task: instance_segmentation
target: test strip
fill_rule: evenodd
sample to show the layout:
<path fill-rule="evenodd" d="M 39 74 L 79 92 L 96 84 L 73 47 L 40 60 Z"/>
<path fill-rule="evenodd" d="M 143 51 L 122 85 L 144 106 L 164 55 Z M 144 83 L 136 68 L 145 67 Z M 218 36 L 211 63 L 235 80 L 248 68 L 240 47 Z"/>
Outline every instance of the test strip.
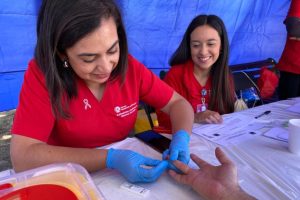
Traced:
<path fill-rule="evenodd" d="M 131 192 L 139 195 L 144 197 L 148 195 L 150 191 L 150 190 L 137 185 L 132 184 L 127 182 L 125 182 L 120 186 L 123 190 L 124 189 Z"/>

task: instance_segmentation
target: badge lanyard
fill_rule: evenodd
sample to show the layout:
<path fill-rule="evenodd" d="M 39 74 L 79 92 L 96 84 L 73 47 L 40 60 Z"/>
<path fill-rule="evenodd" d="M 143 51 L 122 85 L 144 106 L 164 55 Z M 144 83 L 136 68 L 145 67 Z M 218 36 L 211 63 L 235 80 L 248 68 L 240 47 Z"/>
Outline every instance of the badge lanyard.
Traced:
<path fill-rule="evenodd" d="M 208 92 L 204 87 L 201 91 L 201 104 L 198 104 L 197 107 L 197 113 L 199 112 L 203 112 L 207 110 L 208 104 L 207 105 L 205 97 L 207 96 L 207 94 Z"/>

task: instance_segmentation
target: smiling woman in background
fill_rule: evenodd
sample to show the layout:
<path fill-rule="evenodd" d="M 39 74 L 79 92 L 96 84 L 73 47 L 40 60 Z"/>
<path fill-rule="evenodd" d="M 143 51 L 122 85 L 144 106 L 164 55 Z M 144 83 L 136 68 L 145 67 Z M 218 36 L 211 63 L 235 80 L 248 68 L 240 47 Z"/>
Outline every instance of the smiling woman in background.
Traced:
<path fill-rule="evenodd" d="M 188 102 L 144 66 L 128 54 L 126 36 L 119 11 L 112 0 L 44 0 L 38 17 L 37 28 L 37 42 L 34 59 L 30 61 L 24 80 L 12 130 L 13 136 L 11 143 L 11 158 L 15 170 L 20 171 L 56 162 L 72 162 L 80 164 L 90 171 L 100 170 L 106 167 L 118 170 L 131 182 L 151 182 L 156 180 L 169 165 L 168 161 L 155 160 L 129 150 L 109 149 L 95 149 L 124 139 L 133 128 L 136 119 L 139 99 L 169 114 L 174 125 L 172 128 L 174 133 L 169 151 L 171 160 L 180 160 L 187 164 L 189 160 L 189 151 L 188 147 L 193 118 L 193 111 Z M 152 166 L 145 168 L 141 166 Z"/>
<path fill-rule="evenodd" d="M 194 122 L 199 123 L 222 123 L 222 117 L 220 114 L 230 113 L 234 111 L 234 103 L 236 99 L 234 89 L 233 79 L 228 65 L 229 47 L 226 29 L 222 20 L 218 17 L 214 15 L 199 15 L 193 19 L 187 29 L 179 46 L 169 61 L 171 67 L 163 80 L 172 87 L 180 94 L 188 100 L 194 109 Z M 170 130 L 171 124 L 169 118 L 165 113 L 157 111 L 158 116 L 159 126 Z"/>

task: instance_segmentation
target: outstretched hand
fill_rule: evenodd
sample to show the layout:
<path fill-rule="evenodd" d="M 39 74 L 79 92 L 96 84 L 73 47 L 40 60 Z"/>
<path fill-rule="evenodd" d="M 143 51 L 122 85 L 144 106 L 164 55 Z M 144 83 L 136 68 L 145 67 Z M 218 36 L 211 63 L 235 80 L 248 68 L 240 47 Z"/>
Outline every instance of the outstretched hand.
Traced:
<path fill-rule="evenodd" d="M 237 169 L 236 167 L 223 152 L 220 148 L 216 148 L 215 153 L 218 160 L 220 161 L 221 165 L 217 166 L 214 166 L 210 164 L 193 154 L 191 156 L 192 160 L 198 165 L 200 169 L 192 169 L 183 163 L 178 161 L 174 161 L 173 164 L 184 174 L 179 174 L 172 170 L 169 171 L 169 174 L 178 182 L 184 184 L 189 185 L 198 193 L 206 199 L 235 199 L 237 196 L 246 195 L 245 198 L 250 197 L 243 192 L 242 192 L 238 184 L 237 173 Z"/>

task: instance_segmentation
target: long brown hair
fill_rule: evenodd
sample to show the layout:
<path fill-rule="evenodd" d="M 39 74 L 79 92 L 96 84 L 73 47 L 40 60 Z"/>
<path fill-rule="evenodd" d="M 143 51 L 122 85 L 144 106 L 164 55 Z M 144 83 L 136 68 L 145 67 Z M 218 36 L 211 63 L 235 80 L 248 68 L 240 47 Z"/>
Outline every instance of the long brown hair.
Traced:
<path fill-rule="evenodd" d="M 218 16 L 212 15 L 199 15 L 192 20 L 188 27 L 178 48 L 171 57 L 169 61 L 170 66 L 172 66 L 184 63 L 191 59 L 190 37 L 192 32 L 199 26 L 208 25 L 213 28 L 217 31 L 221 39 L 221 52 L 218 59 L 213 65 L 211 69 L 210 74 L 212 78 L 212 90 L 210 98 L 210 103 L 208 108 L 211 110 L 217 111 L 222 114 L 227 113 L 233 112 L 234 108 L 235 96 L 233 79 L 231 71 L 228 65 L 229 49 L 229 45 L 227 33 L 225 26 L 223 22 Z"/>
<path fill-rule="evenodd" d="M 110 78 L 113 79 L 120 75 L 124 78 L 126 72 L 128 60 L 127 61 L 128 49 L 126 36 L 120 13 L 117 7 L 112 0 L 43 0 L 39 13 L 37 24 L 37 42 L 35 50 L 35 58 L 42 72 L 45 76 L 47 89 L 48 89 L 53 111 L 56 117 L 61 117 L 66 118 L 70 117 L 68 111 L 68 103 L 70 99 L 77 96 L 77 88 L 75 80 L 75 72 L 70 68 L 64 68 L 63 63 L 57 53 L 65 53 L 66 49 L 71 47 L 82 38 L 100 26 L 102 20 L 111 17 L 115 20 L 119 39 L 120 51 L 120 58 L 116 68 L 113 71 Z"/>

